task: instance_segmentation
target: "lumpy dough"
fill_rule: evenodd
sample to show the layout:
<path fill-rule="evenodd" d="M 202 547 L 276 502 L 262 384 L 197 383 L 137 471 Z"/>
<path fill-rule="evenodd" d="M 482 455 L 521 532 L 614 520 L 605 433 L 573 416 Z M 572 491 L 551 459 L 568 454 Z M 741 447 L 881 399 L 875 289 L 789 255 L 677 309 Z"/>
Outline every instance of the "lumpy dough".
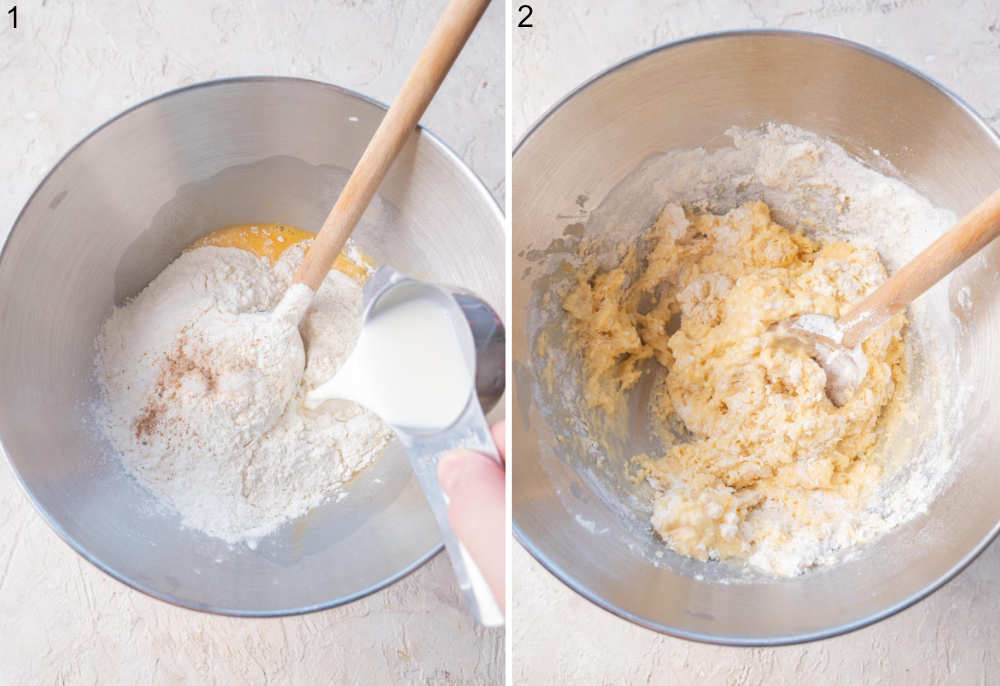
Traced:
<path fill-rule="evenodd" d="M 870 367 L 856 395 L 838 409 L 824 395 L 825 372 L 802 351 L 774 345 L 765 331 L 771 323 L 808 312 L 838 316 L 887 277 L 876 251 L 844 242 L 819 243 L 774 222 L 764 202 L 750 202 L 722 216 L 688 213 L 675 204 L 666 206 L 653 226 L 612 270 L 584 267 L 563 303 L 584 360 L 586 404 L 612 415 L 622 410 L 622 394 L 658 365 L 668 371 L 653 392 L 652 411 L 662 427 L 674 426 L 683 437 L 668 442 L 665 456 L 635 458 L 658 491 L 651 520 L 656 531 L 675 551 L 698 559 L 751 558 L 757 567 L 782 575 L 798 573 L 802 546 L 819 546 L 825 537 L 852 538 L 844 523 L 850 511 L 861 507 L 863 493 L 881 475 L 877 447 L 887 413 L 906 378 L 903 332 L 906 316 L 900 314 L 862 344 Z"/>

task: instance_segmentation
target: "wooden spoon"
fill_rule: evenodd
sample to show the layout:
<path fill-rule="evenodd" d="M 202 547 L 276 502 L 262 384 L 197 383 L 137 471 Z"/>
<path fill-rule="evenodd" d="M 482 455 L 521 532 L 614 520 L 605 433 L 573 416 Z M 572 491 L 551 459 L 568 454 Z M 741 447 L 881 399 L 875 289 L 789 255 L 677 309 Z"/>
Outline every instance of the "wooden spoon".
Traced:
<path fill-rule="evenodd" d="M 808 314 L 775 324 L 772 329 L 783 342 L 805 346 L 827 373 L 826 393 L 837 407 L 841 406 L 853 395 L 867 371 L 867 362 L 859 345 L 893 316 L 903 310 L 918 297 L 989 243 L 1000 234 L 1000 189 L 998 189 L 891 277 L 837 320 L 824 315 Z"/>
<path fill-rule="evenodd" d="M 395 159 L 416 127 L 420 118 L 488 5 L 489 0 L 452 0 L 439 21 L 421 55 L 375 133 L 295 274 L 291 286 L 271 313 L 246 313 L 236 316 L 210 313 L 203 326 L 219 332 L 217 346 L 231 357 L 246 356 L 244 385 L 257 390 L 257 396 L 269 399 L 279 411 L 293 394 L 301 380 L 305 363 L 304 345 L 297 329 L 315 295 Z M 265 356 L 267 351 L 282 351 L 280 355 Z M 258 341 L 257 345 L 247 345 L 247 341 Z"/>
<path fill-rule="evenodd" d="M 490 0 L 452 0 L 439 21 L 420 57 L 382 121 L 321 228 L 293 279 L 293 284 L 303 283 L 315 292 L 320 286 L 398 154 L 417 125 L 421 117 L 486 8 Z"/>

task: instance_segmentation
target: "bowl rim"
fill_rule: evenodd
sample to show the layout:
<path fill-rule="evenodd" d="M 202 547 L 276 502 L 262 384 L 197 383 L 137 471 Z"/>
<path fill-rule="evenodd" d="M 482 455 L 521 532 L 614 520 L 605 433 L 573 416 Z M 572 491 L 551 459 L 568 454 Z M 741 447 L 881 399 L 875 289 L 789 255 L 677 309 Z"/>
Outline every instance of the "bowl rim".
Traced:
<path fill-rule="evenodd" d="M 0 434 L 0 450 L 20 487 L 41 517 L 58 536 L 82 557 L 112 578 L 146 595 L 174 606 L 216 615 L 253 618 L 294 616 L 330 609 L 353 602 L 388 587 L 422 566 L 444 549 L 440 540 L 427 551 L 401 570 L 357 592 L 331 600 L 309 605 L 276 610 L 247 610 L 223 607 L 184 599 L 144 584 L 121 573 L 95 557 L 57 522 L 37 499 L 25 481 L 10 455 Z M 288 83 L 311 87 L 319 87 L 375 106 L 384 112 L 388 111 L 388 104 L 352 89 L 322 81 L 300 77 L 272 75 L 247 75 L 206 80 L 167 90 L 133 104 L 89 131 L 68 149 L 45 174 L 27 198 L 15 218 L 0 250 L 0 269 L 2 269 L 7 248 L 27 209 L 51 177 L 75 151 L 108 126 L 136 111 L 164 99 L 191 91 L 242 84 L 265 83 Z M 484 182 L 448 143 L 425 126 L 419 123 L 416 129 L 466 177 L 493 211 L 502 228 L 505 221 L 503 209 Z"/>
<path fill-rule="evenodd" d="M 569 570 L 552 561 L 531 539 L 518 524 L 515 510 L 512 503 L 512 533 L 525 550 L 544 568 L 576 593 L 597 606 L 636 625 L 670 636 L 708 644 L 753 647 L 771 647 L 804 643 L 839 636 L 871 625 L 912 606 L 952 580 L 978 557 L 1000 534 L 1000 522 L 971 550 L 942 575 L 923 588 L 897 603 L 860 619 L 821 630 L 760 638 L 705 633 L 686 630 L 647 618 L 609 602 L 592 590 Z M 783 29 L 743 29 L 705 33 L 661 44 L 623 59 L 583 81 L 544 112 L 521 136 L 512 152 L 513 159 L 536 131 L 555 113 L 590 86 L 620 69 L 658 53 L 688 44 L 735 38 L 767 36 L 804 39 L 813 42 L 826 43 L 862 53 L 914 76 L 945 96 L 971 119 L 1000 148 L 1000 135 L 964 100 L 941 83 L 913 67 L 881 51 L 861 43 L 818 32 Z"/>

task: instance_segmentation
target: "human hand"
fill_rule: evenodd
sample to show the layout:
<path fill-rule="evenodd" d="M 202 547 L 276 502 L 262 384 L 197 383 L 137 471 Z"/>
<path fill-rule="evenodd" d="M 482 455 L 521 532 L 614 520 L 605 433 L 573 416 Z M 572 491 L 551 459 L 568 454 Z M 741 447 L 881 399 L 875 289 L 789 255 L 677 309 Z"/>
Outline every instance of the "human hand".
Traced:
<path fill-rule="evenodd" d="M 486 455 L 466 450 L 454 450 L 443 456 L 438 465 L 438 479 L 450 502 L 448 512 L 449 522 L 482 573 L 501 609 L 505 612 L 505 468 Z M 505 461 L 505 421 L 492 426 L 492 435 L 501 459 Z"/>

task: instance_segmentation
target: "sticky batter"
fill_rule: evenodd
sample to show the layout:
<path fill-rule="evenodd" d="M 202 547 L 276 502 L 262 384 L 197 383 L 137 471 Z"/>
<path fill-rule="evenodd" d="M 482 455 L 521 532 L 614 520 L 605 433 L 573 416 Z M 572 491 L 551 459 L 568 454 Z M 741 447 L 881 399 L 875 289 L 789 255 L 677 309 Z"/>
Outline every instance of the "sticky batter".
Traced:
<path fill-rule="evenodd" d="M 677 205 L 667 205 L 649 232 L 609 271 L 591 265 L 581 271 L 563 303 L 584 360 L 586 404 L 612 416 L 623 409 L 623 395 L 645 374 L 658 372 L 662 379 L 654 391 L 652 413 L 663 427 L 676 427 L 665 455 L 636 457 L 642 472 L 658 490 L 651 523 L 665 542 L 677 552 L 702 560 L 758 557 L 754 565 L 780 575 L 800 572 L 782 563 L 784 551 L 788 560 L 799 559 L 792 548 L 811 545 L 843 527 L 847 512 L 860 508 L 861 496 L 881 475 L 877 445 L 906 380 L 903 332 L 907 321 L 902 313 L 862 344 L 870 367 L 856 395 L 839 409 L 824 395 L 825 372 L 803 352 L 774 345 L 764 333 L 771 323 L 810 311 L 836 317 L 887 278 L 876 251 L 842 242 L 819 243 L 774 222 L 764 202 L 750 202 L 722 216 L 687 213 Z"/>

